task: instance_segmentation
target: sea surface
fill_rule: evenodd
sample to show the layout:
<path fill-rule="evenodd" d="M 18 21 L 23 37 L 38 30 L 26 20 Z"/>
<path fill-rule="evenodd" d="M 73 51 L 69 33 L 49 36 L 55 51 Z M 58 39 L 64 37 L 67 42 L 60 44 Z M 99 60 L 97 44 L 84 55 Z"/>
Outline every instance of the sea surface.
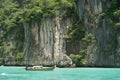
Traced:
<path fill-rule="evenodd" d="M 0 80 L 120 80 L 120 68 L 57 68 L 52 71 L 27 71 L 26 72 L 25 67 L 6 67 L 2 66 L 1 68 L 0 66 Z"/>

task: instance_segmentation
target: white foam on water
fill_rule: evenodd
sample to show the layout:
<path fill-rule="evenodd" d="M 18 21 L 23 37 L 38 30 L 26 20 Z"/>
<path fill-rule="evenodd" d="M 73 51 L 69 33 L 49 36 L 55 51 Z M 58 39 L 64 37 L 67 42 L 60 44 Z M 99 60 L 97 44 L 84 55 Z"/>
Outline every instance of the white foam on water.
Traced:
<path fill-rule="evenodd" d="M 1 73 L 0 76 L 25 76 L 25 74 L 13 74 Z"/>
<path fill-rule="evenodd" d="M 5 76 L 9 74 L 3 73 L 0 74 L 0 75 Z"/>

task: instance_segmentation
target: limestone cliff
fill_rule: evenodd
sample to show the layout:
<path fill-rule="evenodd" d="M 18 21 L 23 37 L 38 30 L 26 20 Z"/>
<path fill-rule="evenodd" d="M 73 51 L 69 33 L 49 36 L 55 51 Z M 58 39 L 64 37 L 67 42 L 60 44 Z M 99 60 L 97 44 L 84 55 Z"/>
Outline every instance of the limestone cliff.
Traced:
<path fill-rule="evenodd" d="M 26 59 L 27 62 L 28 60 L 28 64 L 33 64 L 38 65 L 42 64 L 47 65 L 58 64 L 59 60 L 61 64 L 61 61 L 65 58 L 63 65 L 70 65 L 70 63 L 72 63 L 71 59 L 65 54 L 66 52 L 65 46 L 66 46 L 64 38 L 65 33 L 66 35 L 67 30 L 67 26 L 70 26 L 72 24 L 71 19 L 67 19 L 63 20 L 63 18 L 58 15 L 59 16 L 57 16 L 53 18 L 42 18 L 38 23 L 32 22 L 29 24 L 24 24 L 25 36 L 25 41 L 24 52 L 26 55 L 25 59 Z"/>
<path fill-rule="evenodd" d="M 70 57 L 69 58 L 70 54 L 77 55 L 73 61 L 73 62 L 77 61 L 79 64 L 76 66 L 84 66 L 115 67 L 119 67 L 120 65 L 120 34 L 119 29 L 117 33 L 115 27 L 114 23 L 115 23 L 110 17 L 109 13 L 108 13 L 111 6 L 112 1 L 114 2 L 114 0 L 45 0 L 29 0 L 31 1 L 25 0 L 26 1 L 20 0 L 16 0 L 19 2 L 18 3 L 13 0 L 10 1 L 8 0 L 9 4 L 7 7 L 1 4 L 1 10 L 0 12 L 2 16 L 0 16 L 0 64 L 5 64 L 14 65 L 18 64 L 25 65 L 26 63 L 30 65 L 35 64 L 33 65 L 38 65 L 42 64 L 47 65 L 51 65 L 56 64 L 60 66 L 69 66 L 73 63 Z M 3 1 L 4 4 L 7 4 L 7 2 Z M 119 23 L 120 17 L 119 19 L 117 18 Z M 119 12 L 118 15 L 119 17 Z"/>
<path fill-rule="evenodd" d="M 86 34 L 90 34 L 90 33 L 94 35 L 96 42 L 91 44 L 87 45 L 87 51 L 86 55 L 87 53 L 86 60 L 87 58 L 86 66 L 107 66 L 111 67 L 110 66 L 114 67 L 115 66 L 119 66 L 120 61 L 118 60 L 119 58 L 119 36 L 117 36 L 114 29 L 114 25 L 110 22 L 109 18 L 106 14 L 104 17 L 100 15 L 103 13 L 107 11 L 107 10 L 110 6 L 110 1 L 108 0 L 79 0 L 77 1 L 78 11 L 79 19 L 84 23 L 86 30 Z M 118 41 L 118 45 L 117 43 Z"/>

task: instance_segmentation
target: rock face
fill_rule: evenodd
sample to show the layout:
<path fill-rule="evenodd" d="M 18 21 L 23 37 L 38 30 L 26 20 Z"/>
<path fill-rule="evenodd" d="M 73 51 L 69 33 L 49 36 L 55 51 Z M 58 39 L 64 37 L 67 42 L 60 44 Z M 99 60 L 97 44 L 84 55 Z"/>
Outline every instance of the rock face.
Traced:
<path fill-rule="evenodd" d="M 78 8 L 78 13 L 80 20 L 82 20 L 86 28 L 86 34 L 89 34 L 90 33 L 94 35 L 96 40 L 96 42 L 92 44 L 88 44 L 89 48 L 87 48 L 87 53 L 88 55 L 86 57 L 87 61 L 86 66 L 111 66 L 113 67 L 119 65 L 119 61 L 117 60 L 119 57 L 120 56 L 116 56 L 120 53 L 119 50 L 119 34 L 117 37 L 115 33 L 114 27 L 110 21 L 109 20 L 107 15 L 106 14 L 103 18 L 100 14 L 105 11 L 106 11 L 107 7 L 108 9 L 110 5 L 109 0 L 78 0 L 77 4 Z M 117 44 L 116 42 L 118 42 L 118 46 Z"/>
<path fill-rule="evenodd" d="M 64 58 L 67 58 L 65 59 L 66 63 L 65 65 L 68 65 L 72 63 L 68 63 L 73 61 L 67 57 L 64 57 L 64 56 L 66 52 L 65 46 L 64 35 L 65 35 L 67 30 L 67 26 L 71 25 L 71 19 L 69 19 L 63 20 L 62 17 L 58 16 L 57 16 L 53 18 L 43 18 L 37 23 L 32 22 L 31 24 L 24 24 L 25 34 L 25 43 L 24 52 L 26 56 L 25 58 L 28 62 L 28 64 L 33 64 L 34 62 L 34 65 L 44 64 L 47 65 L 51 65 L 55 63 L 57 64 L 58 62 Z"/>
<path fill-rule="evenodd" d="M 116 65 L 119 66 L 120 66 L 120 57 L 119 59 L 120 55 L 120 33 L 118 33 L 117 36 L 117 43 L 116 56 Z"/>
<path fill-rule="evenodd" d="M 23 51 L 24 53 L 25 62 L 30 65 L 35 64 L 33 65 L 38 65 L 42 64 L 47 65 L 51 65 L 56 64 L 60 66 L 68 66 L 72 65 L 72 61 L 67 55 L 67 54 L 74 53 L 79 53 L 82 48 L 82 47 L 86 47 L 86 53 L 85 58 L 87 61 L 83 64 L 80 65 L 83 66 L 90 66 L 115 67 L 119 67 L 120 65 L 120 33 L 116 33 L 114 29 L 114 26 L 109 19 L 108 15 L 104 15 L 104 13 L 110 6 L 110 0 L 76 0 L 77 10 L 77 16 L 79 16 L 79 19 L 81 23 L 85 26 L 85 35 L 92 34 L 93 37 L 94 35 L 95 41 L 86 45 L 82 44 L 82 40 L 74 40 L 71 42 L 67 43 L 64 38 L 67 33 L 69 28 L 75 23 L 73 18 L 66 18 L 63 14 L 58 11 L 54 17 L 43 17 L 38 21 L 32 21 L 29 23 L 24 23 L 23 25 L 19 25 L 24 27 L 24 32 L 20 32 L 20 34 L 25 35 L 25 38 L 21 44 L 20 45 L 21 40 L 17 40 L 21 37 L 16 35 L 17 34 L 18 34 L 17 30 L 19 31 L 20 27 L 13 32 L 6 37 L 6 43 L 2 43 L 0 39 L 0 45 L 5 45 L 5 52 L 3 52 L 3 46 L 2 49 L 0 46 L 0 62 L 1 64 L 5 63 L 6 64 L 17 64 L 17 60 L 18 60 L 16 57 L 18 53 Z M 3 37 L 4 31 L 0 28 L 0 38 L 1 40 Z M 21 4 L 18 5 L 22 8 L 23 7 L 22 2 L 24 0 L 19 0 L 17 1 Z M 17 36 L 16 38 L 12 39 L 12 35 L 13 36 Z M 4 58 L 4 62 L 3 62 L 3 58 Z M 65 5 L 64 8 L 66 8 Z M 24 46 L 23 44 L 24 41 Z M 19 49 L 22 48 L 21 50 Z M 14 59 L 16 60 L 11 60 Z"/>
<path fill-rule="evenodd" d="M 0 64 L 7 65 L 23 65 L 23 59 L 22 61 L 23 57 L 22 59 L 23 53 L 22 54 L 23 49 L 23 45 L 24 39 L 23 34 L 20 34 L 23 32 L 23 28 L 21 27 L 17 28 L 12 30 L 14 31 L 8 32 L 10 34 L 6 34 L 5 35 L 4 30 L 1 29 L 0 32 L 1 33 L 0 36 L 1 41 L 0 42 Z M 21 54 L 21 61 L 18 60 L 19 57 L 20 60 L 20 56 L 18 57 L 18 54 Z M 18 35 L 15 35 L 16 34 Z"/>

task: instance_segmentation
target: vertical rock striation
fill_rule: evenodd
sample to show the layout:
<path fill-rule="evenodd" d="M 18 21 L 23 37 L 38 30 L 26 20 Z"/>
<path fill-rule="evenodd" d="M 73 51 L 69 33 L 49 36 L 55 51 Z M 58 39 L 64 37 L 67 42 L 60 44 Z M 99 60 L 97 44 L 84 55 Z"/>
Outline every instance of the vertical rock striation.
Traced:
<path fill-rule="evenodd" d="M 53 62 L 57 64 L 59 62 L 61 63 L 61 60 L 63 60 L 63 58 L 66 58 L 64 62 L 66 62 L 62 64 L 67 65 L 69 65 L 71 61 L 72 62 L 70 58 L 66 55 L 65 56 L 66 51 L 65 46 L 64 35 L 65 35 L 67 30 L 66 26 L 70 25 L 71 24 L 69 19 L 63 20 L 62 21 L 62 17 L 58 16 L 54 17 L 56 18 L 42 18 L 38 23 L 34 22 L 31 22 L 31 24 L 24 24 L 25 34 L 25 39 L 24 52 L 26 55 L 25 59 L 26 59 L 28 63 L 29 61 L 29 64 L 33 64 L 38 65 L 43 64 L 48 65 L 52 65 L 53 63 Z M 63 65 L 61 64 L 59 64 L 61 65 Z"/>
<path fill-rule="evenodd" d="M 84 20 L 83 22 L 86 28 L 86 34 L 92 33 L 95 36 L 96 42 L 92 44 L 90 44 L 88 50 L 87 48 L 87 52 L 88 56 L 86 56 L 87 60 L 88 63 L 85 65 L 90 66 L 112 66 L 112 67 L 116 65 L 116 58 L 117 60 L 116 51 L 116 46 L 117 48 L 116 41 L 117 43 L 115 32 L 113 27 L 114 27 L 110 21 L 107 15 L 106 14 L 103 18 L 101 15 L 103 12 L 103 15 L 105 11 L 110 7 L 110 3 L 109 0 L 78 0 L 78 5 L 77 3 L 78 9 L 78 13 L 80 20 Z"/>

